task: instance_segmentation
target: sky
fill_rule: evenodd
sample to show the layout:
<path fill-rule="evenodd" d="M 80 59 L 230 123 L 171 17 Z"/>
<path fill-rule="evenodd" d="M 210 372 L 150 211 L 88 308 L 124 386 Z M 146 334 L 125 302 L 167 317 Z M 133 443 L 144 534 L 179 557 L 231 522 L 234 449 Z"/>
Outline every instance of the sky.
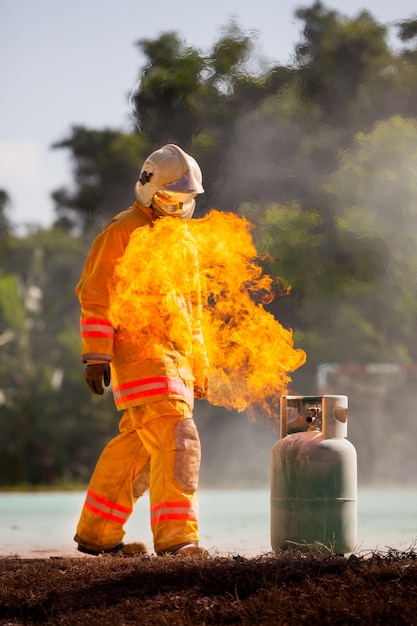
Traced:
<path fill-rule="evenodd" d="M 0 188 L 7 192 L 12 202 L 6 215 L 17 230 L 33 223 L 48 228 L 55 218 L 51 192 L 62 186 L 71 185 L 71 164 L 67 150 L 50 148 L 53 144 L 69 136 L 73 125 L 83 125 L 91 129 L 132 130 L 133 123 L 128 102 L 130 92 L 137 81 L 145 60 L 135 43 L 142 38 L 155 39 L 165 32 L 176 32 L 187 44 L 207 53 L 231 19 L 235 20 L 242 30 L 254 33 L 260 52 L 270 61 L 290 64 L 296 44 L 300 41 L 302 23 L 295 18 L 296 8 L 313 6 L 313 0 L 211 0 L 200 4 L 197 0 L 155 0 L 151 3 L 139 0 L 0 0 Z M 323 0 L 324 6 L 348 17 L 355 17 L 364 8 L 379 22 L 391 27 L 398 20 L 410 18 L 417 13 L 415 0 Z M 116 213 L 126 207 L 114 207 Z"/>

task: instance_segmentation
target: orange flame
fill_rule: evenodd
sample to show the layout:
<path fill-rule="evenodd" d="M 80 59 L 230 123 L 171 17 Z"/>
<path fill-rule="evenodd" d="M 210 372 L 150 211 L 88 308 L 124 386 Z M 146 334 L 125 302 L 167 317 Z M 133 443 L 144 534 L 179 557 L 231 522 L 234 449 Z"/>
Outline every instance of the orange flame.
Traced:
<path fill-rule="evenodd" d="M 192 356 L 190 304 L 198 301 L 198 274 L 200 278 L 203 334 L 209 360 L 210 391 L 207 398 L 212 404 L 242 411 L 257 404 L 268 414 L 277 407 L 279 397 L 287 392 L 287 386 L 291 379 L 288 374 L 302 365 L 307 358 L 303 350 L 294 349 L 292 332 L 281 325 L 256 299 L 266 302 L 272 300 L 273 281 L 256 262 L 257 252 L 251 237 L 251 224 L 237 215 L 212 211 L 204 218 L 187 222 L 177 219 L 160 219 L 150 227 L 141 227 L 133 233 L 124 255 L 118 262 L 111 290 L 110 310 L 112 324 L 122 332 L 125 328 L 142 345 L 142 358 L 158 358 L 163 350 L 173 343 L 185 356 Z"/>

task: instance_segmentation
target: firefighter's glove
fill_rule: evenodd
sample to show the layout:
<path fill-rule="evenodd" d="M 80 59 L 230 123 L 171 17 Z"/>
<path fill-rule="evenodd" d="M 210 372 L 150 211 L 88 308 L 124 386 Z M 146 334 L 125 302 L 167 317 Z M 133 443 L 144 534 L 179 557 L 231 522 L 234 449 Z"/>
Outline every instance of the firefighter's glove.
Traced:
<path fill-rule="evenodd" d="M 103 395 L 104 391 L 103 384 L 107 387 L 109 386 L 111 377 L 110 370 L 110 364 L 106 362 L 107 363 L 102 363 L 86 364 L 84 372 L 84 377 L 86 381 L 88 386 L 92 392 L 99 395 Z"/>

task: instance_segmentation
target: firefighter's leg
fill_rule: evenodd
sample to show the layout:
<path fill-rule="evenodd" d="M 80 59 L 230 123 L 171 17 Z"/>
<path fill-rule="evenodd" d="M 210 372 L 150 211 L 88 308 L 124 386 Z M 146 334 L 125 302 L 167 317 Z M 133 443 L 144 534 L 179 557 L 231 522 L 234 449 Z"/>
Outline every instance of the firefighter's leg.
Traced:
<path fill-rule="evenodd" d="M 78 525 L 75 539 L 81 548 L 98 552 L 112 550 L 121 543 L 125 534 L 124 527 L 130 516 L 137 498 L 145 491 L 149 483 L 149 454 L 143 445 L 136 431 L 132 426 L 128 411 L 122 418 L 120 425 L 121 433 L 108 443 L 103 451 L 96 466 L 89 485 L 86 498 Z"/>
<path fill-rule="evenodd" d="M 150 492 L 151 522 L 155 551 L 161 554 L 184 544 L 197 544 L 199 540 L 198 521 L 198 504 L 196 494 L 198 483 L 200 464 L 200 441 L 191 411 L 183 401 L 160 401 L 152 404 L 153 416 L 145 416 L 140 410 L 135 423 L 138 429 L 138 434 L 151 456 Z M 155 417 L 157 407 L 160 417 Z"/>

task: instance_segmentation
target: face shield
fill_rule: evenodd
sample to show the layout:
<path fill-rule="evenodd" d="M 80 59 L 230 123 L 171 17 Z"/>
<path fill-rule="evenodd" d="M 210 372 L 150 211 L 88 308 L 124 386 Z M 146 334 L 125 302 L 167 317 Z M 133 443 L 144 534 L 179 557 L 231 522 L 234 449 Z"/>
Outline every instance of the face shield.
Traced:
<path fill-rule="evenodd" d="M 152 201 L 153 208 L 163 215 L 168 215 L 182 217 L 194 209 L 195 202 L 194 200 L 196 193 L 186 193 L 171 191 L 160 190 L 154 194 Z"/>

